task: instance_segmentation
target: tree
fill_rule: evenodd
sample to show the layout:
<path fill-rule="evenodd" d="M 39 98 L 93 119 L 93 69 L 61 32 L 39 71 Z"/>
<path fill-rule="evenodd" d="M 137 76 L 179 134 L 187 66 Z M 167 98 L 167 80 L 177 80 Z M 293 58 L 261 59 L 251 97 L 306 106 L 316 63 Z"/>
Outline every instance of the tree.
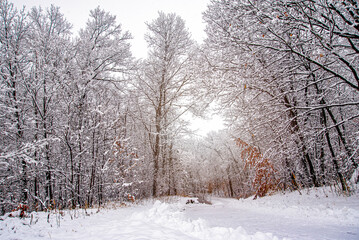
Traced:
<path fill-rule="evenodd" d="M 7 1 L 1 1 L 0 4 L 0 105 L 1 150 L 0 154 L 1 170 L 1 199 L 2 213 L 20 202 L 26 204 L 28 200 L 28 158 L 27 153 L 30 147 L 26 141 L 25 129 L 27 128 L 26 115 L 26 93 L 23 88 L 27 77 L 25 70 L 27 69 L 27 56 L 28 52 L 25 45 L 28 35 L 28 23 L 26 19 L 26 15 L 24 11 L 17 11 L 12 4 Z"/>
<path fill-rule="evenodd" d="M 129 178 L 126 173 L 119 171 L 137 160 L 136 155 L 116 154 L 116 141 L 126 142 L 126 150 L 136 153 L 126 127 L 130 124 L 122 118 L 128 114 L 127 106 L 128 72 L 133 66 L 129 43 L 130 33 L 122 31 L 121 26 L 115 22 L 115 17 L 98 8 L 90 12 L 90 18 L 85 29 L 81 31 L 78 39 L 71 39 L 71 26 L 61 13 L 58 7 L 52 6 L 45 10 L 34 8 L 27 13 L 23 10 L 19 12 L 8 1 L 1 1 L 0 10 L 0 44 L 1 49 L 0 62 L 0 106 L 1 148 L 0 157 L 1 187 L 1 207 L 3 212 L 13 209 L 20 203 L 28 204 L 31 210 L 38 210 L 67 207 L 86 206 L 112 199 L 117 199 L 125 190 L 125 186 L 120 186 L 113 181 L 119 173 L 121 178 Z"/>
<path fill-rule="evenodd" d="M 195 106 L 191 93 L 194 79 L 193 71 L 191 71 L 192 50 L 194 45 L 186 28 L 183 20 L 175 14 L 166 14 L 159 11 L 159 16 L 150 23 L 147 23 L 148 31 L 145 38 L 148 44 L 149 50 L 149 55 L 147 59 L 143 61 L 141 70 L 136 87 L 139 95 L 140 118 L 147 133 L 148 143 L 150 147 L 152 162 L 153 160 L 153 177 L 152 192 L 153 196 L 165 194 L 176 194 L 174 165 L 175 139 L 178 131 L 181 126 L 177 125 L 182 114 Z"/>
<path fill-rule="evenodd" d="M 121 24 L 116 23 L 116 17 L 98 7 L 90 12 L 90 17 L 85 28 L 80 31 L 75 47 L 76 54 L 74 58 L 75 69 L 69 73 L 69 87 L 66 101 L 70 110 L 67 114 L 68 127 L 61 133 L 66 144 L 71 161 L 70 162 L 71 175 L 72 195 L 77 197 L 72 202 L 82 205 L 92 204 L 95 195 L 102 200 L 106 193 L 102 185 L 112 177 L 106 177 L 107 163 L 111 158 L 110 150 L 117 137 L 116 123 L 126 108 L 123 92 L 118 91 L 127 86 L 124 80 L 126 72 L 132 68 L 132 58 L 128 41 L 132 38 L 130 33 L 122 30 Z"/>
<path fill-rule="evenodd" d="M 33 158 L 44 167 L 35 170 L 34 181 L 34 188 L 41 193 L 39 186 L 44 186 L 44 195 L 42 201 L 47 207 L 52 206 L 55 198 L 55 187 L 57 179 L 55 170 L 60 164 L 57 160 L 55 142 L 59 139 L 56 135 L 60 122 L 55 120 L 59 115 L 59 107 L 55 107 L 61 100 L 59 97 L 59 90 L 66 71 L 64 54 L 68 49 L 70 32 L 71 26 L 60 12 L 59 7 L 52 6 L 44 12 L 41 8 L 32 8 L 29 14 L 30 24 L 30 37 L 28 40 L 28 47 L 32 50 L 29 59 L 31 63 L 31 70 L 29 79 L 27 83 L 27 90 L 32 101 L 33 114 L 34 124 L 32 128 L 34 140 L 37 144 Z M 35 190 L 35 197 L 40 198 L 40 196 Z M 44 179 L 42 178 L 43 170 L 45 173 Z"/>
<path fill-rule="evenodd" d="M 357 13 L 353 11 L 355 3 L 350 1 L 278 1 L 274 3 L 267 1 L 257 1 L 240 0 L 236 1 L 213 1 L 204 15 L 206 21 L 208 38 L 206 48 L 216 52 L 215 57 L 211 52 L 207 56 L 209 66 L 221 74 L 221 86 L 218 91 L 222 97 L 222 103 L 231 106 L 229 110 L 234 123 L 233 128 L 243 135 L 246 141 L 264 150 L 266 155 L 276 160 L 283 185 L 290 185 L 294 178 L 305 186 L 317 186 L 339 180 L 343 191 L 347 190 L 346 181 L 358 164 L 356 158 L 358 153 L 356 145 L 358 129 L 353 121 L 357 116 L 358 97 L 356 83 L 357 68 L 351 64 L 357 61 L 357 43 L 355 39 L 357 30 L 353 24 Z"/>

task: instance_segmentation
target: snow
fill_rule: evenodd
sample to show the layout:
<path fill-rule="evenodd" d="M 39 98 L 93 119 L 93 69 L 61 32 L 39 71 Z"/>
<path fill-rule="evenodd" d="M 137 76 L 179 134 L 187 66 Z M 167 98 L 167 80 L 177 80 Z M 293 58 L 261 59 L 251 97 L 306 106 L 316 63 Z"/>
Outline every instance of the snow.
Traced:
<path fill-rule="evenodd" d="M 133 183 L 132 182 L 130 183 L 123 183 L 122 186 L 125 187 L 131 186 Z"/>
<path fill-rule="evenodd" d="M 87 209 L 67 210 L 48 213 L 31 213 L 32 217 L 22 219 L 3 216 L 0 222 L 0 239 L 9 240 L 62 239 L 84 239 L 88 240 L 107 239 L 220 239 L 256 239 L 260 240 L 273 239 L 359 239 L 359 193 L 348 197 L 339 196 L 328 189 L 321 189 L 303 190 L 301 195 L 297 192 L 275 195 L 255 200 L 249 199 L 240 200 L 211 197 L 212 205 L 202 204 L 185 204 L 189 199 L 176 197 L 160 200 L 154 200 L 126 206 L 117 204 L 112 207 L 101 208 L 99 212 L 95 209 Z"/>
<path fill-rule="evenodd" d="M 328 192 L 324 192 L 321 190 L 311 190 L 311 192 L 302 192 L 302 196 L 297 192 L 285 195 L 279 194 L 267 198 L 261 198 L 254 201 L 250 199 L 243 200 L 223 199 L 212 198 L 213 206 L 204 206 L 196 207 L 187 212 L 190 217 L 195 219 L 199 217 L 207 222 L 211 226 L 223 226 L 235 228 L 239 225 L 246 230 L 249 235 L 259 231 L 264 232 L 269 232 L 281 239 L 359 239 L 359 196 L 344 197 Z"/>

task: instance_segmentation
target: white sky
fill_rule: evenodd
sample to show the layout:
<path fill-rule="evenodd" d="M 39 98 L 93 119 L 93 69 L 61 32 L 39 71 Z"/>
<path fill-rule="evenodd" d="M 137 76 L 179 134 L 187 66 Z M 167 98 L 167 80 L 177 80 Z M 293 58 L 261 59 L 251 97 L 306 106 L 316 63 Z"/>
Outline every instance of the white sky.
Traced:
<path fill-rule="evenodd" d="M 27 10 L 35 6 L 40 6 L 45 9 L 52 4 L 60 7 L 60 11 L 64 14 L 66 19 L 73 25 L 73 33 L 75 33 L 80 29 L 85 27 L 89 14 L 90 10 L 94 9 L 98 6 L 116 16 L 117 22 L 122 24 L 123 30 L 128 30 L 134 38 L 131 42 L 133 55 L 137 58 L 145 58 L 147 54 L 147 45 L 144 39 L 144 34 L 148 31 L 144 22 L 150 22 L 158 17 L 158 11 L 162 11 L 166 13 L 176 13 L 184 19 L 193 39 L 200 43 L 203 41 L 206 35 L 204 31 L 205 25 L 202 18 L 202 12 L 206 10 L 207 6 L 211 0 L 10 0 L 18 9 L 25 5 Z M 198 134 L 204 136 L 209 132 L 223 128 L 223 122 L 219 116 L 214 116 L 206 120 L 197 118 L 192 120 L 192 130 L 198 130 Z"/>
<path fill-rule="evenodd" d="M 194 118 L 191 123 L 191 129 L 196 131 L 196 134 L 200 136 L 206 136 L 207 134 L 208 133 L 212 131 L 216 131 L 224 128 L 224 122 L 221 116 L 217 115 L 212 115 L 212 116 L 206 119 L 207 120 L 200 118 Z"/>
<path fill-rule="evenodd" d="M 147 32 L 145 22 L 150 22 L 158 17 L 158 11 L 162 11 L 166 13 L 176 13 L 184 19 L 188 28 L 192 35 L 193 39 L 200 43 L 205 37 L 204 29 L 205 25 L 202 19 L 202 12 L 206 10 L 207 4 L 209 4 L 209 0 L 10 0 L 18 9 L 25 5 L 27 10 L 35 6 L 40 6 L 45 9 L 52 4 L 60 7 L 60 11 L 64 14 L 66 18 L 73 26 L 73 32 L 77 32 L 81 28 L 85 27 L 86 22 L 88 18 L 90 10 L 94 9 L 99 6 L 117 17 L 117 22 L 122 24 L 124 30 L 129 30 L 134 38 L 132 41 L 132 52 L 135 57 L 140 58 L 145 58 L 147 53 L 147 46 L 143 36 Z"/>

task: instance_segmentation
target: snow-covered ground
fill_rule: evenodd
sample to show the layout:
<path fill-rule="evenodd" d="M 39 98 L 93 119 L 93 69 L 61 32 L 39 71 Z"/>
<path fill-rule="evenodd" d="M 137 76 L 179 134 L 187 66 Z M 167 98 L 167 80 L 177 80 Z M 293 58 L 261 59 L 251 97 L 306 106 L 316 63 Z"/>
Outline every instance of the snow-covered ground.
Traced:
<path fill-rule="evenodd" d="M 32 213 L 32 216 L 24 219 L 4 217 L 0 221 L 0 238 L 5 240 L 64 239 L 92 240 L 99 239 L 124 239 L 128 240 L 139 239 L 250 239 L 359 239 L 359 194 L 348 197 L 338 196 L 327 189 L 303 190 L 301 195 L 297 192 L 275 195 L 255 200 L 248 199 L 242 200 L 218 198 L 209 198 L 213 205 L 199 204 L 186 204 L 187 198 L 173 198 L 168 201 L 151 201 L 133 206 L 102 209 L 96 214 L 97 209 L 87 210 L 87 215 L 84 210 L 64 211 L 62 215 L 58 213 Z"/>

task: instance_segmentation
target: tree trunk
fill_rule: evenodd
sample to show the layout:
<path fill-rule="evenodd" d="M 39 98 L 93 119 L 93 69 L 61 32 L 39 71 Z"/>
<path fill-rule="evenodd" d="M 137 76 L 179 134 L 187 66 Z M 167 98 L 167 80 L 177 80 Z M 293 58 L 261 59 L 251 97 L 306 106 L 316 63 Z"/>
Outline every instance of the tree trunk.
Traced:
<path fill-rule="evenodd" d="M 297 134 L 299 138 L 300 142 L 296 144 L 301 147 L 301 150 L 303 155 L 302 159 L 302 163 L 305 173 L 311 180 L 314 186 L 319 187 L 316 176 L 315 172 L 314 167 L 311 160 L 306 148 L 304 138 L 301 132 L 300 133 L 300 128 L 297 119 L 297 112 L 290 108 L 292 108 L 292 103 L 291 105 L 288 98 L 285 94 L 284 97 L 284 101 L 285 105 L 289 110 L 289 116 L 291 120 L 290 125 L 292 134 Z M 308 170 L 307 163 L 309 167 L 309 172 Z"/>
<path fill-rule="evenodd" d="M 334 166 L 337 174 L 339 178 L 340 182 L 341 183 L 343 192 L 345 192 L 347 191 L 346 182 L 343 176 L 340 171 L 338 163 L 336 159 L 336 156 L 333 147 L 331 143 L 331 141 L 328 130 L 325 131 L 325 136 L 327 141 L 330 152 L 331 152 L 332 160 Z M 327 128 L 327 120 L 326 116 L 325 111 L 326 110 L 322 109 L 323 117 L 324 115 L 323 120 L 325 128 Z"/>

